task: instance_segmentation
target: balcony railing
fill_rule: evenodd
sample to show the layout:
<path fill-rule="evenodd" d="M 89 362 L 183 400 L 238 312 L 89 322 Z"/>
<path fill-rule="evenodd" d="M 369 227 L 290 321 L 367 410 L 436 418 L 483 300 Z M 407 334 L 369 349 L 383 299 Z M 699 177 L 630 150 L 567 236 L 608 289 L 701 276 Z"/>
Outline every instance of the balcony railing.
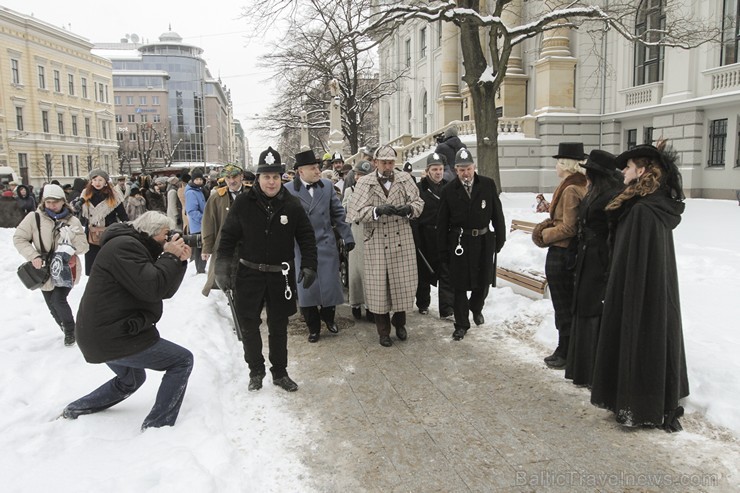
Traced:
<path fill-rule="evenodd" d="M 738 63 L 703 71 L 704 75 L 710 78 L 710 89 L 712 94 L 727 92 L 735 90 L 740 90 L 740 63 Z"/>
<path fill-rule="evenodd" d="M 475 121 L 452 121 L 446 125 L 420 138 L 415 138 L 408 134 L 404 134 L 387 143 L 396 149 L 400 162 L 410 161 L 417 156 L 435 148 L 437 144 L 436 136 L 453 126 L 457 127 L 459 136 L 476 135 L 476 128 Z M 534 124 L 535 118 L 530 116 L 513 118 L 498 118 L 498 135 L 512 135 L 519 134 L 523 137 L 534 137 Z M 353 164 L 360 155 L 359 153 L 347 158 L 346 163 Z"/>
<path fill-rule="evenodd" d="M 647 84 L 626 89 L 619 91 L 625 98 L 625 109 L 632 109 L 640 107 L 656 105 L 659 104 L 662 98 L 663 82 L 657 82 L 655 83 Z"/>

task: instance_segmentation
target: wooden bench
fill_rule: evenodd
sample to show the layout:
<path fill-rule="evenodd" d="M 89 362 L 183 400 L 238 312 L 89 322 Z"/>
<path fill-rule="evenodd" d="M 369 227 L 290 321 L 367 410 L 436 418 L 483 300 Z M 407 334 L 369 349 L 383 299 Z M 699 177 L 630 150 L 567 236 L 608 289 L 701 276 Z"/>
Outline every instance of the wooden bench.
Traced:
<path fill-rule="evenodd" d="M 498 278 L 532 291 L 544 296 L 547 289 L 547 280 L 545 276 L 534 274 L 514 271 L 503 267 L 497 267 L 496 274 Z M 526 233 L 531 234 L 537 223 L 526 221 L 513 219 L 511 224 L 510 231 L 520 230 Z"/>

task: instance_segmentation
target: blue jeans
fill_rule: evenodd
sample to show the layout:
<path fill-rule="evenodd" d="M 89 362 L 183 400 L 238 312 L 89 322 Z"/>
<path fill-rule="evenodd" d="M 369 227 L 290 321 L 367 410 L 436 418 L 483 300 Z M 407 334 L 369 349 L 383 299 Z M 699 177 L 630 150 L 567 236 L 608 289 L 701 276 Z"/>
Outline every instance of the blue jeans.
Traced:
<path fill-rule="evenodd" d="M 142 424 L 142 430 L 153 427 L 171 426 L 175 424 L 184 396 L 188 381 L 193 365 L 193 355 L 189 350 L 164 339 L 159 339 L 154 345 L 134 355 L 105 362 L 117 376 L 89 394 L 69 404 L 62 413 L 65 418 L 76 419 L 79 415 L 95 413 L 113 406 L 126 399 L 142 386 L 146 378 L 145 368 L 166 372 L 162 379 L 153 408 Z"/>

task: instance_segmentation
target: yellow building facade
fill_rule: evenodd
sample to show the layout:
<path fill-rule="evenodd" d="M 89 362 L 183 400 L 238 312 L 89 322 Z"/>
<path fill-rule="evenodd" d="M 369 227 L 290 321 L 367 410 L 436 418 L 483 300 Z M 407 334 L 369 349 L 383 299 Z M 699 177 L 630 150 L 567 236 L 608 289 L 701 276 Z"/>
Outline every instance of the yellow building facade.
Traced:
<path fill-rule="evenodd" d="M 0 7 L 0 131 L 0 166 L 11 166 L 23 183 L 39 187 L 45 182 L 56 180 L 63 184 L 72 183 L 75 177 L 86 177 L 90 169 L 101 168 L 112 174 L 117 171 L 117 148 L 113 106 L 112 70 L 110 60 L 91 54 L 92 44 L 87 39 L 29 16 Z"/>

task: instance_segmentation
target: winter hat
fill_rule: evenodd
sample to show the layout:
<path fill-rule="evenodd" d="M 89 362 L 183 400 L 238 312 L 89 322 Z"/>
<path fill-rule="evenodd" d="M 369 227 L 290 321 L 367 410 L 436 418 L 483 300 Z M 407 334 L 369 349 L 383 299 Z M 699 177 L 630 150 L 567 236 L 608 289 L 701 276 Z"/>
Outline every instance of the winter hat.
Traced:
<path fill-rule="evenodd" d="M 204 178 L 204 174 L 202 169 L 200 168 L 196 168 L 192 170 L 191 175 L 191 180 L 194 180 L 198 178 L 202 179 Z"/>
<path fill-rule="evenodd" d="M 140 194 L 141 192 L 142 191 L 138 188 L 140 187 L 134 187 L 131 189 L 130 196 L 135 196 Z"/>
<path fill-rule="evenodd" d="M 328 153 L 328 152 L 324 154 L 322 158 L 322 161 L 330 161 L 332 157 L 331 153 Z"/>
<path fill-rule="evenodd" d="M 372 170 L 372 166 L 368 161 L 364 160 L 358 162 L 356 166 L 354 168 L 355 173 L 369 174 Z"/>
<path fill-rule="evenodd" d="M 93 169 L 89 174 L 89 178 L 91 181 L 94 177 L 99 176 L 102 178 L 107 182 L 110 180 L 109 174 L 103 170 L 101 169 Z"/>
<path fill-rule="evenodd" d="M 227 164 L 221 171 L 221 177 L 235 177 L 239 175 L 243 175 L 244 171 L 241 167 L 233 164 Z"/>
<path fill-rule="evenodd" d="M 395 160 L 397 156 L 395 149 L 389 145 L 385 145 L 380 147 L 376 150 L 374 155 L 374 159 L 383 160 Z"/>
<path fill-rule="evenodd" d="M 177 185 L 179 181 L 179 180 L 176 176 L 172 176 L 166 180 L 171 185 Z"/>
<path fill-rule="evenodd" d="M 154 181 L 155 184 L 164 185 L 167 183 L 167 178 L 165 177 L 156 177 Z"/>
<path fill-rule="evenodd" d="M 453 125 L 452 125 L 445 130 L 444 134 L 444 138 L 447 139 L 454 136 L 458 136 L 458 130 L 457 126 Z"/>
<path fill-rule="evenodd" d="M 455 159 L 455 166 L 466 166 L 473 165 L 474 161 L 471 153 L 467 148 L 463 147 L 457 153 Z"/>
<path fill-rule="evenodd" d="M 48 184 L 43 187 L 43 200 L 50 199 L 57 199 L 66 200 L 65 194 L 63 190 L 59 185 L 52 184 Z"/>

